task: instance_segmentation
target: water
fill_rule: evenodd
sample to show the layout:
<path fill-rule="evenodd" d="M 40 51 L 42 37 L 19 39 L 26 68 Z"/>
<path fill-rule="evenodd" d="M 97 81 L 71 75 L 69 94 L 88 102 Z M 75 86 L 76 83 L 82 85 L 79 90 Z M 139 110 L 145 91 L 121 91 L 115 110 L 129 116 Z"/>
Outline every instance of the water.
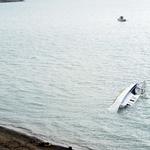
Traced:
<path fill-rule="evenodd" d="M 74 149 L 79 150 L 142 149 L 141 150 L 150 149 L 149 109 L 150 107 L 149 90 L 149 79 L 150 69 L 149 61 L 150 55 L 149 51 L 150 29 L 149 23 L 150 19 L 148 15 L 150 11 L 148 7 L 150 2 L 147 0 L 142 1 L 128 0 L 123 1 L 97 0 L 75 0 L 54 0 L 26 0 L 25 2 L 11 3 L 1 3 L 0 6 L 0 101 L 0 124 L 18 130 L 37 136 L 51 142 L 67 146 L 71 145 Z M 147 80 L 147 97 L 139 99 L 133 107 L 122 110 L 117 113 L 111 113 L 107 109 L 117 96 L 122 89 L 135 82 L 141 82 Z M 122 14 L 128 21 L 123 23 L 116 21 Z"/>

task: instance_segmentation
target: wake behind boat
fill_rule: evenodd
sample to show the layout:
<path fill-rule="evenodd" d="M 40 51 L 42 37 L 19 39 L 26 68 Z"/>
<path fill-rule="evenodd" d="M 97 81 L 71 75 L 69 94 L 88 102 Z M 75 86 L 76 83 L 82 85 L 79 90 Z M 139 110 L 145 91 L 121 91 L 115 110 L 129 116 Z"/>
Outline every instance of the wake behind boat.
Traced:
<path fill-rule="evenodd" d="M 117 112 L 120 108 L 123 108 L 128 106 L 132 106 L 137 100 L 137 99 L 145 93 L 146 85 L 145 80 L 142 84 L 141 88 L 139 83 L 132 84 L 123 90 L 122 91 L 115 100 L 109 108 L 108 108 L 109 110 Z"/>
<path fill-rule="evenodd" d="M 120 16 L 118 20 L 118 21 L 123 22 L 125 22 L 127 20 L 122 17 L 124 16 Z"/>

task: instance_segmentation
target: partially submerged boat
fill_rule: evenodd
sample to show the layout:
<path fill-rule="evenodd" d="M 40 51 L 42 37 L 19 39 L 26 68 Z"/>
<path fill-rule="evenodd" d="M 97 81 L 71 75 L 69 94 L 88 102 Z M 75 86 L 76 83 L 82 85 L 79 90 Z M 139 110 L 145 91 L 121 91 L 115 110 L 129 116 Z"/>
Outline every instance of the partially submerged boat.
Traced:
<path fill-rule="evenodd" d="M 123 22 L 125 22 L 127 20 L 122 17 L 124 16 L 120 16 L 118 20 L 118 21 Z"/>
<path fill-rule="evenodd" d="M 136 102 L 138 98 L 144 94 L 146 89 L 146 85 L 145 81 L 144 81 L 141 86 L 140 88 L 140 84 L 137 83 L 133 84 L 132 84 L 123 90 L 121 92 L 109 108 L 108 108 L 109 110 L 117 112 L 120 108 L 125 108 L 123 107 L 131 106 Z"/>

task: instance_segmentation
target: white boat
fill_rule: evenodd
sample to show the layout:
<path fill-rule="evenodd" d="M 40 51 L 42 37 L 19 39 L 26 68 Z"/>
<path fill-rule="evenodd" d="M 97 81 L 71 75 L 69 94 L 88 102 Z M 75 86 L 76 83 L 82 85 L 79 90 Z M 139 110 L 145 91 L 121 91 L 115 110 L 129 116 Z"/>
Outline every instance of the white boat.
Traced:
<path fill-rule="evenodd" d="M 123 90 L 121 92 L 109 108 L 108 108 L 109 110 L 117 112 L 120 109 L 118 108 L 123 108 L 128 106 L 132 106 L 137 100 L 137 99 L 145 93 L 146 85 L 145 81 L 143 82 L 141 88 L 140 85 L 138 83 L 132 84 Z"/>
<path fill-rule="evenodd" d="M 120 16 L 118 20 L 118 21 L 123 22 L 125 22 L 127 20 L 122 17 L 124 16 Z"/>
<path fill-rule="evenodd" d="M 123 22 L 127 21 L 125 20 L 127 19 L 120 19 L 119 17 L 118 21 Z"/>

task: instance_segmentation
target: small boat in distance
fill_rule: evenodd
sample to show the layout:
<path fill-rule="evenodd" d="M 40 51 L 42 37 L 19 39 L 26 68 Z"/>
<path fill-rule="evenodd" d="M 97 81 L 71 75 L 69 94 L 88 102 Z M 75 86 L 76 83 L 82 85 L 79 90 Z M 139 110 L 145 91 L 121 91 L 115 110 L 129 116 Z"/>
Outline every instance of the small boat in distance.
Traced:
<path fill-rule="evenodd" d="M 120 16 L 118 20 L 118 21 L 123 22 L 125 22 L 127 20 L 122 17 L 124 16 Z"/>
<path fill-rule="evenodd" d="M 111 111 L 117 112 L 120 108 L 125 108 L 123 107 L 131 106 L 136 102 L 138 98 L 144 94 L 146 89 L 146 85 L 145 81 L 144 81 L 141 86 L 140 88 L 140 84 L 137 83 L 133 84 L 132 84 L 123 90 L 121 92 L 112 104 L 108 109 Z"/>

